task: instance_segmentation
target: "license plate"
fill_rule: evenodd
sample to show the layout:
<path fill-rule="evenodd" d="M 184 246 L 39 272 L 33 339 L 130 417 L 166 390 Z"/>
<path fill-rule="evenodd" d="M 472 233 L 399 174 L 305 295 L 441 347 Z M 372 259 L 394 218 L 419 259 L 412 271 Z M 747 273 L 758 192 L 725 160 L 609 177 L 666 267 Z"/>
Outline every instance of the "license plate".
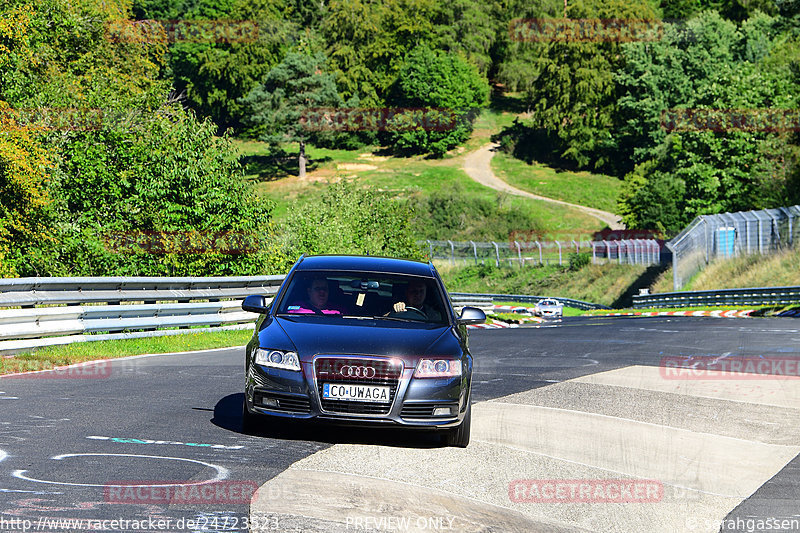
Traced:
<path fill-rule="evenodd" d="M 346 384 L 323 383 L 322 399 L 342 400 L 386 403 L 390 403 L 390 387 L 386 386 L 377 386 Z"/>

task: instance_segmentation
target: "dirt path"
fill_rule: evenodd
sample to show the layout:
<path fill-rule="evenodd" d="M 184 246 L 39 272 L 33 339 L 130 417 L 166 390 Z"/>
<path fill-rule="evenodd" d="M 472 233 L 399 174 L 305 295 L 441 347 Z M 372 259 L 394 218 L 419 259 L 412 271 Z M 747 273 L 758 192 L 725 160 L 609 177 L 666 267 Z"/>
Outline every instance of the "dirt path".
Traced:
<path fill-rule="evenodd" d="M 582 211 L 602 221 L 612 229 L 617 230 L 625 227 L 622 223 L 620 217 L 612 213 L 584 206 L 574 204 L 537 195 L 514 187 L 497 177 L 491 169 L 490 162 L 498 145 L 494 143 L 488 143 L 465 157 L 463 168 L 468 175 L 475 181 L 493 189 L 511 194 L 568 206 Z"/>

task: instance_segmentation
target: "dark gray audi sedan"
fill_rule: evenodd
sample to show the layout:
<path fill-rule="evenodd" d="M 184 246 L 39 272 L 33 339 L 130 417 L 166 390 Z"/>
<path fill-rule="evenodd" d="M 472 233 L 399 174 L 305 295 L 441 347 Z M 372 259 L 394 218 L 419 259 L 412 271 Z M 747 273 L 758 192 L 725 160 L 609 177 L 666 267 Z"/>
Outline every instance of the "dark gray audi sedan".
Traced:
<path fill-rule="evenodd" d="M 266 427 L 278 417 L 285 419 L 310 419 L 346 425 L 422 428 L 441 432 L 448 445 L 464 447 L 469 443 L 471 411 L 470 402 L 472 359 L 468 349 L 467 324 L 486 321 L 482 310 L 466 306 L 457 317 L 439 275 L 431 263 L 376 257 L 348 256 L 303 256 L 295 263 L 269 306 L 264 296 L 248 296 L 242 304 L 244 310 L 263 314 L 256 323 L 254 336 L 246 348 L 246 378 L 242 425 L 248 433 Z"/>

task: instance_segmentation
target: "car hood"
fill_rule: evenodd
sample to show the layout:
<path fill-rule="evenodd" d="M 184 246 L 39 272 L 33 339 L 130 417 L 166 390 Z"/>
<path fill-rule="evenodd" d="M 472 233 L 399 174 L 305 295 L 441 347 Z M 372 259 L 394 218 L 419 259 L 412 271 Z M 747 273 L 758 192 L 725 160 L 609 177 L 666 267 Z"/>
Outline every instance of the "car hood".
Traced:
<path fill-rule="evenodd" d="M 381 320 L 361 320 L 337 318 L 301 317 L 293 318 L 276 317 L 275 322 L 286 334 L 296 349 L 301 361 L 310 361 L 313 356 L 319 354 L 345 354 L 368 355 L 403 356 L 410 357 L 443 353 L 453 354 L 460 347 L 454 335 L 446 335 L 452 329 L 447 325 L 400 322 Z"/>

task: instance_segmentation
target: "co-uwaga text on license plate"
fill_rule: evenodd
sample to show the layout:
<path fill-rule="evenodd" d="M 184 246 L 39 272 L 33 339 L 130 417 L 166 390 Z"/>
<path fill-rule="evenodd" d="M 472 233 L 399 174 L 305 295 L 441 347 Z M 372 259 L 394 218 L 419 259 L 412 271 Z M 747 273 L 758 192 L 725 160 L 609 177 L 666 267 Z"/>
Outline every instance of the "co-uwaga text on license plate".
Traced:
<path fill-rule="evenodd" d="M 389 387 L 383 386 L 374 386 L 360 385 L 323 383 L 323 399 L 350 400 L 357 401 L 380 402 L 388 403 L 390 401 L 389 392 Z"/>

